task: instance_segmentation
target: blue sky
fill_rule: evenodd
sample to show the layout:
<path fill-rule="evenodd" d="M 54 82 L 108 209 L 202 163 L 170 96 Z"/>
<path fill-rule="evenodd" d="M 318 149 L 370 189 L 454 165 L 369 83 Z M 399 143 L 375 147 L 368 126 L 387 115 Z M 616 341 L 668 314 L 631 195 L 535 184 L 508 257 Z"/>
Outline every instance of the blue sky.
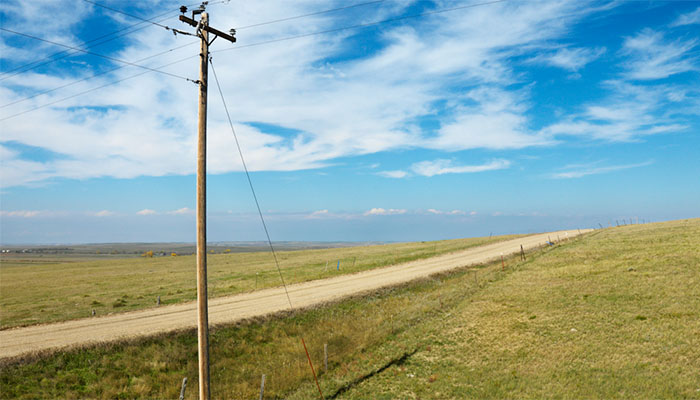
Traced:
<path fill-rule="evenodd" d="M 403 1 L 348 2 L 288 1 L 245 2 L 233 0 L 209 5 L 212 25 L 220 29 L 238 28 L 236 45 L 218 39 L 212 46 L 212 56 L 273 240 L 422 240 L 603 225 L 633 218 L 656 220 L 700 217 L 700 2 L 694 1 Z M 2 243 L 37 243 L 194 241 L 194 188 L 197 87 L 183 78 L 198 79 L 197 38 L 173 33 L 86 1 L 6 1 L 1 11 L 0 43 L 0 214 Z M 221 102 L 212 79 L 209 102 L 209 240 L 260 240 L 264 237 Z M 100 4 L 183 30 L 192 29 L 176 20 L 180 3 L 169 1 L 104 1 Z M 15 31 L 170 73 L 160 74 L 85 53 L 44 61 L 65 48 L 16 34 Z M 122 35 L 100 44 L 91 40 L 116 31 Z M 351 29 L 335 29 L 392 19 L 396 21 Z M 255 26 L 251 25 L 308 14 L 315 15 Z M 326 13 L 317 12 L 349 5 L 357 6 Z"/>

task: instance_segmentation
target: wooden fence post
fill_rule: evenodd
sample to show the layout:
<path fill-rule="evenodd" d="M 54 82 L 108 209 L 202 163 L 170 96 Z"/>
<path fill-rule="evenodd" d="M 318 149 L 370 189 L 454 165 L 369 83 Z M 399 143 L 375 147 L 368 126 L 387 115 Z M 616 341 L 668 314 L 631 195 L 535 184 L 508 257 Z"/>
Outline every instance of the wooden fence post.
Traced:
<path fill-rule="evenodd" d="M 326 344 L 324 344 L 324 372 L 326 372 L 327 374 L 328 368 L 328 345 Z"/>
<path fill-rule="evenodd" d="M 265 381 L 266 377 L 265 374 L 262 374 L 261 385 L 260 391 L 259 400 L 262 400 L 264 395 L 264 391 Z"/>
<path fill-rule="evenodd" d="M 521 243 L 521 257 L 523 261 L 526 259 L 525 256 L 523 246 Z"/>
<path fill-rule="evenodd" d="M 187 382 L 187 377 L 183 378 L 180 394 L 179 399 L 180 400 L 184 400 L 184 398 Z"/>

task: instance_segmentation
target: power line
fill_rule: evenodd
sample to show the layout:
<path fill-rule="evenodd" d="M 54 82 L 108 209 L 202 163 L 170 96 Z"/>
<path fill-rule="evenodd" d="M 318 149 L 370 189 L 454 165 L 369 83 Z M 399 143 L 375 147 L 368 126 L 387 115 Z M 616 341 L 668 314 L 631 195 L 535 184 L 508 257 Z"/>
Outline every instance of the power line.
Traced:
<path fill-rule="evenodd" d="M 381 3 L 387 0 L 374 0 L 376 1 L 371 1 L 337 8 L 320 11 L 301 15 L 263 22 L 235 28 L 238 30 L 261 26 L 276 23 L 312 16 L 343 10 L 358 7 L 375 4 Z"/>
<path fill-rule="evenodd" d="M 251 47 L 279 42 L 292 40 L 307 37 L 342 31 L 347 30 L 367 27 L 414 18 L 460 10 L 481 6 L 505 2 L 509 0 L 495 0 L 487 2 L 471 4 L 463 6 L 437 10 L 416 14 L 399 17 L 377 21 L 366 23 L 314 32 L 270 40 L 251 44 L 238 46 L 234 48 L 215 51 L 210 52 L 212 53 L 217 53 L 240 49 L 240 48 Z"/>
<path fill-rule="evenodd" d="M 96 2 L 91 0 L 83 0 L 83 1 L 108 10 L 136 19 L 153 24 L 153 25 L 169 30 L 170 28 L 157 22 L 153 21 L 149 19 L 145 19 L 122 11 Z"/>
<path fill-rule="evenodd" d="M 22 102 L 26 101 L 39 96 L 53 92 L 57 90 L 66 88 L 85 81 L 122 69 L 129 65 L 123 65 L 118 67 L 89 76 L 69 83 L 28 96 L 0 106 L 0 109 Z M 140 59 L 134 62 L 142 62 L 180 49 L 192 45 L 197 44 L 197 42 L 191 42 L 150 56 Z"/>
<path fill-rule="evenodd" d="M 0 77 L 0 81 L 24 72 L 58 61 L 77 53 L 77 52 L 69 50 L 64 50 L 52 54 L 46 57 L 14 68 L 3 73 L 4 76 Z M 91 48 L 130 34 L 146 28 L 148 26 L 143 26 L 129 31 L 129 29 L 145 24 L 143 22 L 138 23 L 111 33 L 97 37 L 85 43 L 86 44 L 93 43 L 101 39 L 108 38 L 97 43 L 91 45 L 86 48 Z M 169 14 L 167 17 L 158 21 L 164 21 L 177 14 L 172 12 L 168 12 L 154 17 L 157 18 L 164 15 Z M 55 56 L 63 55 L 64 56 L 58 57 Z"/>
<path fill-rule="evenodd" d="M 103 58 L 109 60 L 144 69 L 154 72 L 158 72 L 170 76 L 189 81 L 195 82 L 195 80 L 175 74 L 155 69 L 131 62 L 108 56 L 71 46 L 48 40 L 31 35 L 0 27 L 0 30 L 44 42 L 63 47 L 87 54 Z"/>
<path fill-rule="evenodd" d="M 127 80 L 141 76 L 150 72 L 152 72 L 149 70 L 127 77 L 81 92 L 47 103 L 41 105 L 24 111 L 1 118 L 0 122 L 43 108 L 89 93 Z M 199 56 L 198 54 L 191 56 L 154 68 L 152 70 L 160 69 L 185 61 Z"/>
<path fill-rule="evenodd" d="M 237 29 L 243 29 L 287 21 L 317 15 L 353 8 L 385 2 L 387 0 L 376 0 L 367 2 L 310 13 L 259 23 L 236 28 Z M 124 68 L 123 66 L 106 71 L 60 86 L 2 105 L 0 109 L 12 105 L 61 89 L 72 86 L 78 83 L 83 82 L 98 76 Z M 125 29 L 145 23 L 150 23 L 168 29 L 170 28 L 159 23 L 160 21 L 153 21 L 153 19 L 169 13 L 161 14 L 151 19 L 142 18 L 96 2 L 91 0 L 84 0 L 85 2 L 143 21 Z M 140 62 L 166 53 L 186 46 L 181 46 L 134 62 Z M 99 39 L 113 34 L 108 34 L 85 43 L 93 42 Z M 228 0 L 223 0 L 209 5 L 227 2 L 228 4 Z M 117 36 L 106 41 L 98 43 L 98 45 L 117 38 Z M 127 33 L 126 35 L 145 28 L 145 27 Z M 49 57 L 67 52 L 66 51 L 56 53 Z M 63 58 L 76 53 L 71 53 L 62 58 Z M 161 21 L 169 19 L 169 16 Z M 60 59 L 60 58 L 50 61 L 52 62 Z M 41 66 L 37 64 L 34 68 Z"/>
<path fill-rule="evenodd" d="M 210 57 L 209 61 L 226 114 L 240 157 L 258 212 L 260 218 L 267 238 L 268 243 L 276 265 L 291 311 L 293 307 L 286 283 L 283 277 L 276 253 L 258 200 L 243 153 L 229 113 L 223 93 L 211 58 Z"/>
<path fill-rule="evenodd" d="M 453 11 L 504 2 L 508 0 L 497 0 L 488 2 L 472 4 L 453 8 L 430 11 L 428 12 L 367 23 L 338 28 L 299 35 L 265 41 L 239 46 L 235 48 L 215 51 L 209 53 L 216 53 L 238 49 L 246 47 L 254 47 L 279 42 L 340 31 L 378 25 L 385 23 L 393 22 L 410 18 L 416 18 L 428 15 L 443 13 Z M 142 75 L 151 71 L 146 71 L 135 75 L 134 75 L 94 88 L 70 96 L 26 110 L 22 112 L 10 115 L 1 119 L 0 121 L 7 120 L 66 100 L 77 97 L 84 94 Z M 157 67 L 151 69 L 158 70 L 184 61 L 200 55 L 194 55 Z"/>

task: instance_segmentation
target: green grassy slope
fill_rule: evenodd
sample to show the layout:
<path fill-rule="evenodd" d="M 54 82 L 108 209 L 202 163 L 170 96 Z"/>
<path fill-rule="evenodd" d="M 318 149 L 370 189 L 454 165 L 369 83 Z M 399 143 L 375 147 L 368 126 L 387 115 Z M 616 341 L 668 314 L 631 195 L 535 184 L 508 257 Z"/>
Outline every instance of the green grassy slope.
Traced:
<path fill-rule="evenodd" d="M 700 219 L 648 225 L 629 226 L 597 232 L 580 241 L 554 250 L 521 265 L 504 279 L 483 289 L 457 306 L 448 318 L 422 327 L 424 336 L 419 351 L 400 366 L 392 367 L 356 386 L 340 397 L 350 399 L 373 398 L 694 398 L 700 398 Z"/>
<path fill-rule="evenodd" d="M 700 398 L 700 219 L 648 225 L 637 225 L 594 232 L 578 240 L 529 254 L 526 262 L 509 259 L 504 272 L 499 263 L 456 272 L 318 308 L 214 329 L 211 338 L 212 398 L 257 398 L 261 374 L 267 374 L 266 398 L 304 399 L 319 398 L 299 339 L 304 336 L 326 398 L 355 399 L 574 398 Z M 183 376 L 189 378 L 187 398 L 196 398 L 196 336 L 192 330 L 164 336 L 63 352 L 2 363 L 0 373 L 0 398 L 177 398 Z M 329 344 L 329 371 L 323 369 L 323 343 Z"/>
<path fill-rule="evenodd" d="M 139 258 L 74 262 L 51 262 L 39 263 L 39 259 L 33 259 L 31 265 L 6 259 L 0 265 L 0 329 L 18 326 L 89 317 L 93 308 L 98 315 L 155 307 L 157 298 L 161 296 L 161 305 L 196 300 L 196 277 L 194 256 L 175 257 Z M 328 249 L 278 252 L 278 257 L 286 283 L 293 283 L 325 278 L 433 256 L 484 244 L 514 238 L 518 235 L 476 238 Z M 280 285 L 280 279 L 271 254 L 267 252 L 208 255 L 209 297 L 230 295 Z"/>

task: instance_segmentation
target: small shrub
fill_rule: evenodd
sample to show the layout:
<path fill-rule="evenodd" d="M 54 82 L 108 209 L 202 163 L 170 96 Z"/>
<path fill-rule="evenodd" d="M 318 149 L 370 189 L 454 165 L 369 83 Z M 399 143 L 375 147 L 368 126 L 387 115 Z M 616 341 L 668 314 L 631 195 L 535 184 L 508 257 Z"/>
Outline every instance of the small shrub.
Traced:
<path fill-rule="evenodd" d="M 126 300 L 125 300 L 122 298 L 118 299 L 112 304 L 113 309 L 114 308 L 117 308 L 126 306 Z"/>

